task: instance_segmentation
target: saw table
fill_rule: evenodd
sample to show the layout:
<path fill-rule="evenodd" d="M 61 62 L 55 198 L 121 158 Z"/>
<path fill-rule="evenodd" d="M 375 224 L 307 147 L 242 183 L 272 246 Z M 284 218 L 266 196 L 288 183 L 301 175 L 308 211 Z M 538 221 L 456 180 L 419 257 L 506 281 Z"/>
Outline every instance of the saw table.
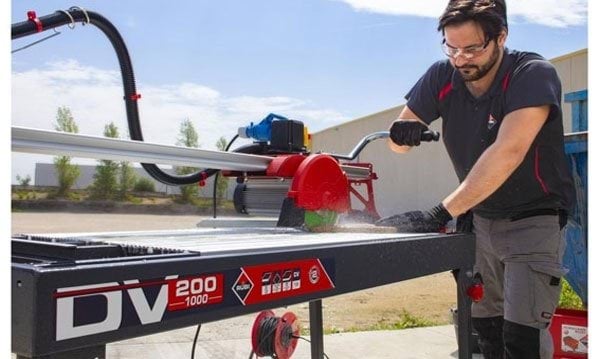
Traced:
<path fill-rule="evenodd" d="M 15 235 L 12 239 L 12 350 L 21 358 L 104 358 L 106 343 L 260 311 L 265 309 L 309 301 L 312 359 L 323 358 L 323 342 L 321 298 L 351 292 L 445 271 L 456 270 L 459 325 L 459 358 L 470 358 L 470 299 L 467 295 L 471 280 L 475 254 L 474 236 L 470 234 L 422 234 L 418 235 L 375 233 L 311 233 L 291 228 L 332 226 L 339 214 L 350 214 L 373 221 L 380 218 L 375 206 L 373 184 L 377 177 L 372 164 L 352 162 L 369 142 L 390 137 L 388 131 L 366 135 L 348 155 L 311 153 L 309 132 L 301 121 L 270 113 L 259 123 L 240 128 L 227 147 L 239 136 L 256 141 L 231 151 L 211 151 L 143 142 L 138 106 L 141 95 L 137 92 L 131 59 L 122 36 L 106 17 L 79 6 L 37 18 L 35 11 L 28 11 L 27 20 L 11 25 L 11 38 L 15 39 L 78 22 L 94 25 L 107 37 L 116 53 L 123 81 L 123 95 L 130 140 L 12 127 L 12 151 L 138 162 L 157 181 L 170 185 L 204 184 L 206 179 L 219 173 L 236 178 L 235 208 L 240 213 L 261 215 L 279 213 L 277 228 L 246 227 L 179 231 L 29 235 Z M 207 168 L 193 174 L 182 176 L 165 173 L 156 164 Z M 439 140 L 439 133 L 423 131 L 421 141 Z M 365 208 L 353 208 L 351 198 Z"/>
<path fill-rule="evenodd" d="M 313 359 L 323 358 L 323 342 L 321 298 L 337 295 L 455 269 L 459 270 L 457 296 L 459 316 L 459 358 L 470 358 L 470 298 L 466 295 L 475 258 L 474 236 L 466 234 L 309 233 L 299 229 L 247 227 L 243 228 L 201 228 L 192 230 L 31 235 L 14 235 L 12 241 L 12 350 L 21 358 L 104 358 L 106 343 L 199 324 L 308 301 L 310 313 L 311 355 Z"/>

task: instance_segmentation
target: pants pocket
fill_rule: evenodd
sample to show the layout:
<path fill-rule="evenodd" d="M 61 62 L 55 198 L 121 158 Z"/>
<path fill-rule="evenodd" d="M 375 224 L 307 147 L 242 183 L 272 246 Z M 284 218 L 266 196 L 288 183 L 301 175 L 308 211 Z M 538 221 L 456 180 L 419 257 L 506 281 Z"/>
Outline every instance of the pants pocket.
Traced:
<path fill-rule="evenodd" d="M 535 262 L 528 263 L 531 270 L 530 272 L 532 307 L 532 314 L 534 319 L 541 329 L 545 328 L 549 325 L 559 300 L 560 292 L 561 291 L 560 280 L 567 271 L 559 263 Z"/>

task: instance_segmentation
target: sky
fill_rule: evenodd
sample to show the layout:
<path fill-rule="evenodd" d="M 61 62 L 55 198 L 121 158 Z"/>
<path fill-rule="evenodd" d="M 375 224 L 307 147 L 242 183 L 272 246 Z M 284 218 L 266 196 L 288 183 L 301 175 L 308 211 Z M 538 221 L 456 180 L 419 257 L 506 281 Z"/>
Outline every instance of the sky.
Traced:
<path fill-rule="evenodd" d="M 190 118 L 198 132 L 202 149 L 214 149 L 219 137 L 230 139 L 239 127 L 258 122 L 271 112 L 302 121 L 314 132 L 404 103 L 403 96 L 430 65 L 444 56 L 440 48 L 441 35 L 437 31 L 437 18 L 445 8 L 445 0 L 398 1 L 388 0 L 329 0 L 181 1 L 173 2 L 131 0 L 127 1 L 79 1 L 78 6 L 101 14 L 112 22 L 121 33 L 129 50 L 141 99 L 139 103 L 141 123 L 145 141 L 175 145 L 181 121 Z M 11 55 L 11 125 L 52 130 L 58 106 L 69 106 L 82 133 L 101 136 L 105 125 L 112 121 L 118 126 L 123 137 L 128 136 L 118 62 L 109 42 L 96 27 L 77 24 L 74 29 L 60 27 L 60 35 Z M 533 51 L 551 58 L 588 47 L 587 23 L 587 0 L 508 0 L 509 22 L 508 48 Z M 34 10 L 41 16 L 72 6 L 72 1 L 46 0 L 42 1 L 12 1 L 11 23 L 25 21 L 27 10 Z M 52 162 L 52 157 L 27 154 L 12 154 L 12 182 L 17 175 L 34 177 L 34 162 Z M 53 33 L 49 31 L 10 42 L 13 50 Z M 93 164 L 94 160 L 77 161 Z"/>

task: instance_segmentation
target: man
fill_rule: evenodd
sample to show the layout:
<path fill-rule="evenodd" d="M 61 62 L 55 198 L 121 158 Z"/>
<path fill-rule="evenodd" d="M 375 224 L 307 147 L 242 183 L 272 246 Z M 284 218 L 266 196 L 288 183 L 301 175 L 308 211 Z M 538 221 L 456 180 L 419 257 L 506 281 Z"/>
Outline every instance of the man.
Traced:
<path fill-rule="evenodd" d="M 564 247 L 563 227 L 574 197 L 574 188 L 564 153 L 560 81 L 553 66 L 537 54 L 507 50 L 505 46 L 508 33 L 505 0 L 452 0 L 440 18 L 438 30 L 443 34 L 442 48 L 448 59 L 433 64 L 406 96 L 407 104 L 390 129 L 390 147 L 401 154 L 420 143 L 421 133 L 437 118 L 442 117 L 443 140 L 460 182 L 460 186 L 430 211 L 414 211 L 385 218 L 377 224 L 397 226 L 399 232 L 439 232 L 452 218 L 473 212 L 472 227 L 476 237 L 476 256 L 475 273 L 484 282 L 485 292 L 483 300 L 472 305 L 473 326 L 479 335 L 479 345 L 486 359 L 505 358 L 552 358 L 552 341 L 548 328 L 560 294 L 560 278 L 565 272 L 561 264 Z"/>

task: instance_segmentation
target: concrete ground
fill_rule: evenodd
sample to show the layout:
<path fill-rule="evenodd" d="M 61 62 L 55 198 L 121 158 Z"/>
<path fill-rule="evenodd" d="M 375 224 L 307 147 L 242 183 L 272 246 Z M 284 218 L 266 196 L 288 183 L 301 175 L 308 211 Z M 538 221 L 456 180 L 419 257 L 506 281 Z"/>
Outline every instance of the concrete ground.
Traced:
<path fill-rule="evenodd" d="M 400 358 L 407 359 L 458 358 L 456 340 L 453 325 L 439 326 L 400 330 L 357 332 L 325 335 L 324 340 L 325 355 L 331 359 L 351 358 L 396 359 Z M 202 325 L 195 353 L 195 358 L 222 359 L 247 359 L 251 353 L 250 329 L 255 318 L 254 314 Z M 155 358 L 159 359 L 190 358 L 196 326 L 168 332 L 114 343 L 107 346 L 107 358 L 114 359 Z M 296 359 L 309 359 L 311 347 L 308 342 L 300 340 L 292 357 Z M 483 358 L 478 354 L 474 354 L 473 359 Z M 284 310 L 275 310 L 277 314 Z"/>
<path fill-rule="evenodd" d="M 453 325 L 409 329 L 330 334 L 324 336 L 324 351 L 328 359 L 435 359 L 458 358 L 456 340 Z M 251 350 L 250 330 L 255 317 L 253 314 L 202 325 L 195 351 L 195 359 L 244 359 L 249 358 Z M 106 348 L 106 359 L 171 359 L 190 358 L 196 326 L 185 328 L 108 344 Z M 291 359 L 312 359 L 310 354 L 311 348 L 307 341 L 299 340 Z M 472 359 L 483 359 L 482 355 L 474 354 Z M 16 359 L 16 355 L 12 354 L 12 359 Z"/>

